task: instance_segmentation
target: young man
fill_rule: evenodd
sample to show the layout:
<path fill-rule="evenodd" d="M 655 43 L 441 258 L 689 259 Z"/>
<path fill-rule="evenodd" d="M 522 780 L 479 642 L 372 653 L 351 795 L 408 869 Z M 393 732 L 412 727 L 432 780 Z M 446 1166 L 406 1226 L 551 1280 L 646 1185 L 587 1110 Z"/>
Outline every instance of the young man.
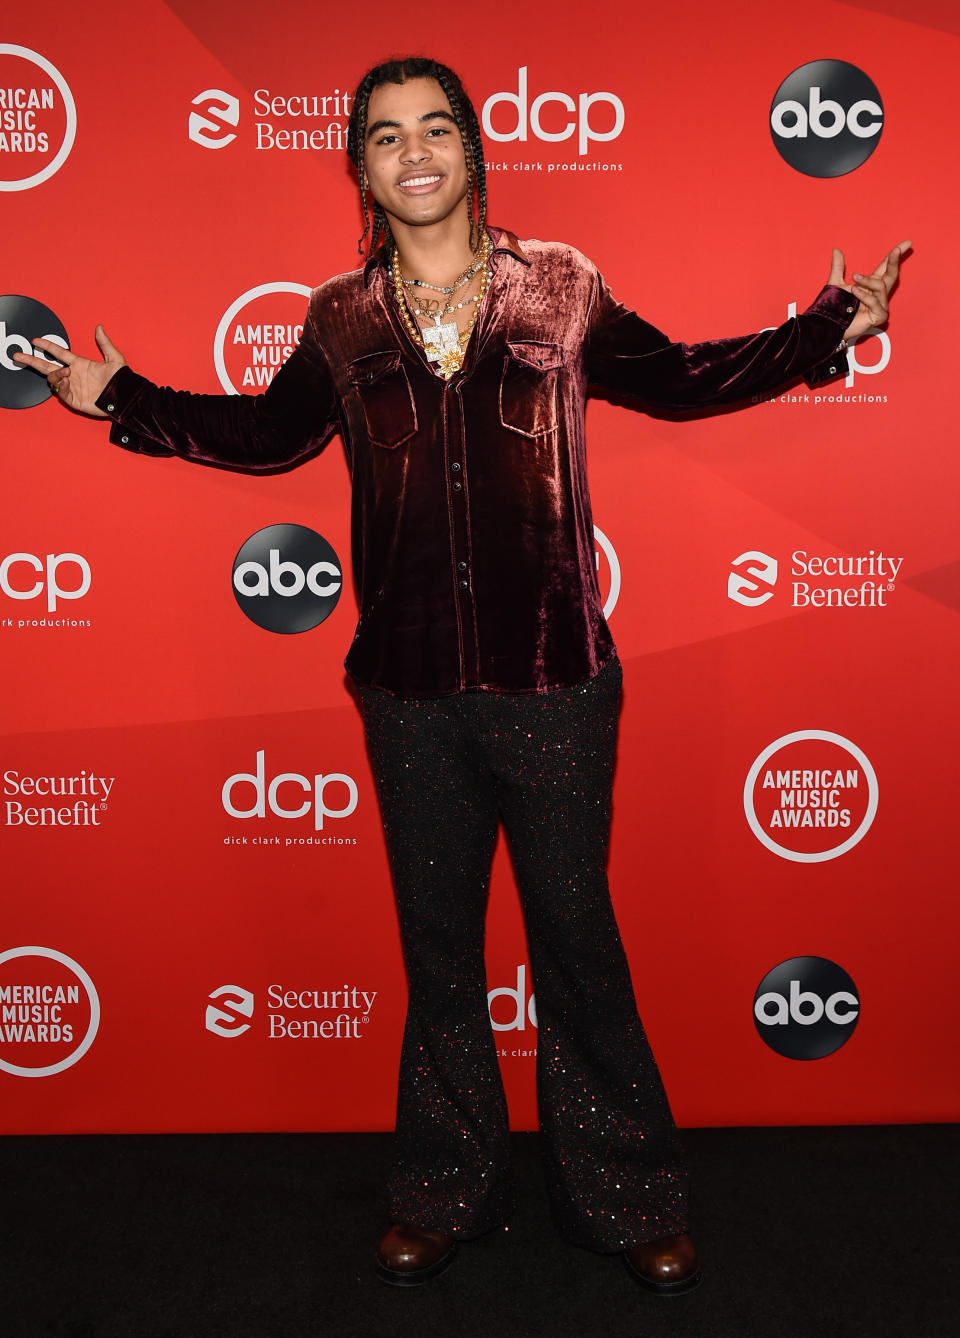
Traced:
<path fill-rule="evenodd" d="M 260 398 L 194 396 L 158 388 L 131 371 L 99 326 L 97 363 L 39 341 L 64 367 L 25 357 L 69 408 L 113 419 L 111 439 L 133 450 L 258 470 L 304 461 L 339 427 L 350 463 L 353 491 L 353 561 L 361 615 L 346 663 L 359 691 L 394 880 L 410 994 L 398 1098 L 396 1162 L 390 1185 L 391 1228 L 377 1251 L 380 1275 L 398 1286 L 424 1282 L 449 1266 L 459 1242 L 504 1223 L 511 1205 L 506 1108 L 487 1010 L 482 938 L 490 865 L 498 823 L 505 824 L 524 910 L 538 1005 L 538 1097 L 548 1184 L 557 1224 L 570 1241 L 601 1251 L 620 1251 L 637 1280 L 664 1295 L 689 1290 L 701 1276 L 686 1217 L 686 1173 L 666 1097 L 637 1014 L 628 969 L 610 903 L 605 871 L 621 675 L 597 588 L 584 444 L 584 407 L 588 383 L 631 394 L 655 405 L 699 407 L 744 399 L 805 373 L 813 384 L 845 372 L 844 340 L 884 322 L 903 244 L 853 286 L 843 282 L 844 258 L 835 251 L 829 283 L 806 312 L 771 332 L 690 346 L 674 343 L 614 300 L 593 265 L 576 250 L 487 227 L 482 143 L 476 116 L 455 74 L 432 61 L 413 59 L 372 69 L 357 90 L 348 143 L 359 177 L 371 254 L 363 269 L 335 277 L 313 293 L 300 345 Z M 406 780 L 413 764 L 420 780 L 415 796 Z"/>

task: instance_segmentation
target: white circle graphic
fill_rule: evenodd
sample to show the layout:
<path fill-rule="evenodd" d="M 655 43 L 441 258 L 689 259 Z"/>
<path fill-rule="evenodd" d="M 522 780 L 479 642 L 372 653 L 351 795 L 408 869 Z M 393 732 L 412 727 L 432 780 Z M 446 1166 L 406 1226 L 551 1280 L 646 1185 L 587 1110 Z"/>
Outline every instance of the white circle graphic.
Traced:
<path fill-rule="evenodd" d="M 796 862 L 809 863 L 822 862 L 836 858 L 848 851 L 861 841 L 871 826 L 878 808 L 878 782 L 873 766 L 863 751 L 844 736 L 831 732 L 815 730 L 802 730 L 780 737 L 762 751 L 751 767 L 745 782 L 743 795 L 745 816 L 753 833 L 764 846 L 778 856 Z M 796 851 L 775 842 L 765 830 L 756 815 L 753 799 L 754 787 L 760 771 L 773 754 L 789 744 L 808 740 L 829 742 L 848 751 L 861 766 L 868 783 L 868 802 L 864 816 L 858 828 L 842 843 L 826 851 L 812 852 Z"/>
<path fill-rule="evenodd" d="M 607 559 L 610 571 L 610 587 L 607 598 L 603 608 L 604 617 L 609 619 L 617 603 L 621 587 L 621 571 L 618 557 L 610 540 L 598 527 L 594 525 L 594 538 Z"/>
<path fill-rule="evenodd" d="M 22 58 L 37 66 L 54 81 L 64 101 L 66 117 L 66 128 L 63 142 L 57 154 L 42 170 L 28 178 L 14 181 L 0 180 L 0 191 L 13 192 L 29 189 L 42 183 L 54 175 L 66 160 L 73 146 L 77 127 L 76 107 L 70 88 L 59 70 L 46 58 L 27 48 L 16 45 L 0 43 L 0 54 Z"/>
<path fill-rule="evenodd" d="M 0 1057 L 0 1069 L 15 1076 L 28 1077 L 46 1077 L 63 1071 L 77 1063 L 89 1049 L 97 1033 L 100 1019 L 100 1002 L 96 989 L 90 977 L 79 964 L 69 957 L 53 949 L 37 946 L 24 946 L 0 952 L 0 966 L 7 961 L 26 956 L 41 956 L 57 962 L 66 967 L 75 974 L 87 993 L 90 1009 L 90 1019 L 86 1034 L 78 1046 L 71 1054 L 54 1064 L 37 1068 L 24 1067 L 12 1064 Z"/>
<path fill-rule="evenodd" d="M 214 349 L 215 365 L 218 377 L 225 391 L 230 394 L 241 394 L 233 385 L 227 372 L 224 357 L 224 343 L 229 325 L 246 304 L 262 296 L 274 293 L 295 293 L 309 298 L 313 290 L 308 286 L 293 282 L 275 282 L 257 286 L 243 293 L 227 310 L 222 317 L 215 334 Z"/>

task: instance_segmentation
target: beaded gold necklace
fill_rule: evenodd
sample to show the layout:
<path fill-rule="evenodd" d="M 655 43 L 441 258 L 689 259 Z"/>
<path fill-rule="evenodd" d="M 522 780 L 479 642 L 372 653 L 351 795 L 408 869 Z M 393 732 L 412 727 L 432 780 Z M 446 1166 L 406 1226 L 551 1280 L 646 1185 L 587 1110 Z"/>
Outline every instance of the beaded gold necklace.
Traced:
<path fill-rule="evenodd" d="M 425 349 L 427 361 L 434 365 L 438 375 L 448 380 L 463 366 L 465 350 L 490 281 L 489 261 L 492 248 L 489 237 L 485 235 L 482 243 L 480 288 L 474 299 L 467 299 L 457 305 L 458 309 L 473 301 L 473 310 L 465 330 L 461 334 L 455 321 L 443 322 L 443 315 L 456 308 L 449 308 L 438 314 L 417 311 L 417 315 L 429 315 L 435 324 L 422 329 L 411 319 L 404 291 L 404 281 L 400 267 L 398 250 L 394 249 L 391 266 L 395 295 L 402 319 L 411 337 Z"/>

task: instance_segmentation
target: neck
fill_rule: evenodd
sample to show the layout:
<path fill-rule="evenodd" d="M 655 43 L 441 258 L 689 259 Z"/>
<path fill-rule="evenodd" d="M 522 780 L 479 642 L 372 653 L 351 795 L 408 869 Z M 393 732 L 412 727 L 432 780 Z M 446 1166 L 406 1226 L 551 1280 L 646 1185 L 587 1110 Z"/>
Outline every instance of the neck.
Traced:
<path fill-rule="evenodd" d="M 391 218 L 391 228 L 397 248 L 401 269 L 405 277 L 414 277 L 444 285 L 450 283 L 469 266 L 474 255 L 469 242 L 469 219 L 465 216 L 426 226 L 413 227 Z"/>

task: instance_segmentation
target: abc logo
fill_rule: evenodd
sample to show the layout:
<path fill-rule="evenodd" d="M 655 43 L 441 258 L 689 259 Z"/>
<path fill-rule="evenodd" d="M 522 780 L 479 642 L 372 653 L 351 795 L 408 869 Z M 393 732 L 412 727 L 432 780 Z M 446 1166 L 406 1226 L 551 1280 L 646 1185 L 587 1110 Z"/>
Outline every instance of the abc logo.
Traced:
<path fill-rule="evenodd" d="M 233 566 L 233 588 L 237 603 L 248 618 L 263 629 L 282 634 L 300 633 L 318 626 L 334 611 L 342 588 L 342 574 L 339 560 L 331 545 L 320 535 L 308 528 L 294 524 L 274 524 L 258 531 L 245 542 L 237 554 Z"/>
<path fill-rule="evenodd" d="M 51 393 L 46 378 L 12 360 L 16 352 L 47 357 L 32 347 L 32 340 L 43 337 L 68 349 L 69 343 L 65 328 L 53 311 L 31 298 L 18 295 L 0 296 L 0 407 L 16 409 L 33 407 L 50 398 Z M 47 358 L 52 367 L 58 365 L 53 359 Z"/>
<path fill-rule="evenodd" d="M 831 1054 L 845 1044 L 857 1025 L 860 1007 L 855 984 L 849 975 L 833 962 L 822 957 L 804 956 L 786 960 L 769 972 L 758 986 L 754 1001 L 754 1020 L 760 1038 L 772 1049 L 784 1057 L 799 1060 L 819 1059 Z"/>
<path fill-rule="evenodd" d="M 771 131 L 775 148 L 789 165 L 808 176 L 826 178 L 844 175 L 860 167 L 874 151 L 882 132 L 884 114 L 879 92 L 865 73 L 856 66 L 838 60 L 819 60 L 801 66 L 784 81 L 774 96 L 770 116 Z"/>

